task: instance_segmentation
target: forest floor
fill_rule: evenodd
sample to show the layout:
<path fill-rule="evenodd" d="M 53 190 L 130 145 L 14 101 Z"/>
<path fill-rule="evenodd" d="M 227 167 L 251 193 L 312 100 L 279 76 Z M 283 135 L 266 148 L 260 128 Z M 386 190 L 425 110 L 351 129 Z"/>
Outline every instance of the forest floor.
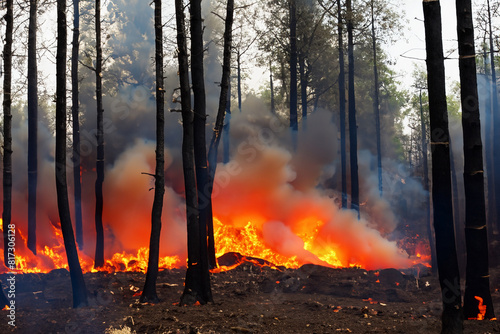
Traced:
<path fill-rule="evenodd" d="M 0 333 L 186 333 L 440 333 L 441 294 L 437 278 L 425 267 L 416 267 L 405 270 L 388 269 L 377 271 L 369 271 L 355 268 L 335 269 L 312 265 L 306 265 L 298 269 L 274 269 L 246 262 L 232 270 L 211 275 L 214 303 L 197 306 L 178 306 L 183 289 L 185 269 L 162 270 L 159 274 L 157 285 L 158 294 L 162 301 L 158 304 L 140 304 L 138 293 L 144 284 L 145 274 L 130 272 L 106 273 L 88 273 L 84 275 L 90 298 L 90 306 L 72 310 L 72 297 L 69 273 L 62 268 L 46 274 L 32 274 L 16 275 L 15 327 L 9 325 L 8 310 L 1 310 Z M 465 333 L 500 333 L 500 325 L 498 321 L 467 320 L 464 324 Z M 491 271 L 491 290 L 496 311 L 500 313 L 500 268 Z M 8 276 L 4 273 L 0 278 L 5 285 Z"/>

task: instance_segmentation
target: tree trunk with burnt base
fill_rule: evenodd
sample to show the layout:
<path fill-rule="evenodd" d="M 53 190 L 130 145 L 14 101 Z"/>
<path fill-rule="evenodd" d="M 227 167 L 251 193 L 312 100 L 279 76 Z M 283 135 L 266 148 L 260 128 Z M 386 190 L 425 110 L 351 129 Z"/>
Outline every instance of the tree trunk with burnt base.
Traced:
<path fill-rule="evenodd" d="M 164 95 L 163 64 L 163 30 L 161 14 L 162 0 L 155 0 L 154 20 L 155 32 L 155 54 L 156 76 L 156 153 L 155 186 L 154 196 L 151 219 L 151 229 L 148 264 L 144 288 L 140 298 L 140 302 L 146 302 L 155 303 L 159 302 L 156 290 L 156 284 L 158 273 L 160 240 L 160 236 L 162 221 L 161 221 L 165 189 L 164 160 L 164 129 L 165 125 L 164 114 Z"/>
<path fill-rule="evenodd" d="M 27 246 L 36 256 L 36 214 L 37 192 L 37 168 L 38 164 L 37 157 L 38 115 L 37 74 L 37 59 L 36 46 L 37 40 L 36 36 L 37 28 L 37 0 L 30 0 L 30 13 L 28 35 L 28 235 Z"/>
<path fill-rule="evenodd" d="M 70 213 L 66 175 L 66 98 L 66 67 L 67 45 L 66 4 L 66 0 L 57 0 L 57 43 L 56 66 L 56 134 L 55 157 L 55 172 L 58 210 L 61 227 L 68 263 L 72 285 L 73 297 L 73 308 L 87 306 L 87 293 L 81 267 L 79 261 L 73 230 Z"/>
<path fill-rule="evenodd" d="M 79 112 L 79 87 L 78 68 L 79 46 L 79 21 L 80 17 L 79 10 L 79 0 L 73 0 L 74 13 L 73 26 L 72 55 L 71 63 L 72 103 L 72 125 L 73 129 L 72 134 L 73 149 L 72 156 L 73 170 L 74 192 L 75 218 L 75 231 L 77 244 L 80 250 L 83 248 L 84 243 L 83 239 L 82 216 L 81 193 L 81 170 L 80 135 Z"/>
<path fill-rule="evenodd" d="M 342 197 L 341 202 L 342 208 L 347 208 L 347 176 L 346 137 L 346 111 L 345 88 L 345 73 L 344 56 L 343 33 L 343 25 L 341 1 L 337 0 L 337 14 L 338 36 L 339 67 L 339 94 L 340 132 L 341 172 L 341 185 Z"/>
<path fill-rule="evenodd" d="M 477 318 L 480 311 L 478 307 L 480 298 L 486 307 L 485 319 L 495 318 L 489 283 L 489 271 L 487 229 L 485 207 L 483 161 L 477 84 L 474 37 L 471 0 L 457 0 L 456 3 L 459 56 L 461 101 L 462 109 L 462 123 L 464 143 L 464 183 L 466 204 L 465 233 L 467 254 L 466 277 L 466 285 L 464 299 L 464 318 Z"/>
<path fill-rule="evenodd" d="M 217 266 L 215 254 L 215 246 L 213 225 L 212 206 L 211 198 L 217 164 L 218 148 L 224 125 L 225 112 L 228 101 L 228 94 L 231 70 L 232 29 L 234 5 L 234 0 L 228 0 L 225 23 L 223 60 L 221 84 L 221 89 L 215 126 L 209 148 L 208 159 L 208 168 L 210 200 L 209 208 L 210 210 L 208 217 L 208 247 L 209 263 L 211 268 L 215 268 Z"/>
<path fill-rule="evenodd" d="M 104 143 L 103 120 L 102 87 L 102 58 L 101 35 L 100 8 L 100 0 L 95 0 L 95 22 L 96 44 L 96 89 L 97 111 L 97 149 L 96 172 L 97 176 L 95 184 L 95 192 L 96 200 L 95 217 L 96 239 L 95 259 L 94 268 L 101 268 L 104 264 L 104 235 L 102 218 L 103 208 L 103 193 L 104 171 Z"/>
<path fill-rule="evenodd" d="M 355 95 L 354 72 L 354 53 L 353 30 L 353 15 L 351 3 L 351 0 L 346 0 L 347 16 L 348 44 L 348 84 L 349 126 L 350 152 L 351 187 L 351 209 L 357 211 L 359 218 L 359 191 L 358 168 L 357 145 L 357 129 L 356 118 Z"/>
<path fill-rule="evenodd" d="M 188 254 L 188 265 L 185 283 L 185 288 L 181 300 L 181 304 L 193 304 L 197 302 L 203 304 L 213 301 L 210 283 L 207 241 L 207 223 L 209 211 L 209 182 L 207 164 L 206 143 L 205 138 L 206 108 L 203 61 L 204 52 L 203 37 L 203 20 L 201 16 L 201 0 L 193 0 L 190 4 L 191 30 L 191 68 L 194 99 L 194 117 L 193 121 L 194 139 L 194 153 L 196 172 L 196 184 L 198 203 L 198 219 L 197 223 L 198 231 L 197 235 L 188 236 L 188 249 L 189 247 L 189 239 L 192 239 L 192 256 Z M 188 225 L 188 234 L 191 229 Z"/>
<path fill-rule="evenodd" d="M 11 106 L 12 102 L 11 97 L 12 69 L 13 14 L 13 0 L 5 0 L 6 12 L 5 17 L 6 27 L 4 47 L 3 53 L 4 69 L 3 96 L 3 206 L 2 219 L 3 223 L 4 259 L 5 266 L 11 269 L 15 269 L 15 261 L 13 252 L 11 250 L 10 264 L 9 262 L 8 231 L 10 230 L 12 209 L 12 131 L 11 127 L 12 121 Z"/>
<path fill-rule="evenodd" d="M 440 1 L 423 1 L 424 19 L 426 41 L 427 67 L 427 78 L 428 86 L 431 142 L 432 162 L 432 192 L 434 223 L 439 281 L 441 286 L 443 306 L 442 321 L 442 333 L 463 333 L 463 316 L 461 302 L 460 279 L 455 240 L 453 220 L 450 163 L 449 133 L 445 83 L 444 60 L 442 42 Z"/>

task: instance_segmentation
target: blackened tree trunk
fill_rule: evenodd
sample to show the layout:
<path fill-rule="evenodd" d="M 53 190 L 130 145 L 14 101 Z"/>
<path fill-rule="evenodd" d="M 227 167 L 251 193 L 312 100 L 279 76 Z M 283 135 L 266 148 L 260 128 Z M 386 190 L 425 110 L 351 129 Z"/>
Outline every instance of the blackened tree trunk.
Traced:
<path fill-rule="evenodd" d="M 353 28 L 353 15 L 351 3 L 351 0 L 346 0 L 347 18 L 348 42 L 348 92 L 349 114 L 350 159 L 351 181 L 351 209 L 356 210 L 359 218 L 359 191 L 358 170 L 357 147 L 357 129 L 356 118 L 355 95 L 354 75 Z"/>
<path fill-rule="evenodd" d="M 297 35 L 296 30 L 297 26 L 296 11 L 296 5 L 295 0 L 290 0 L 289 7 L 289 11 L 290 15 L 289 19 L 290 29 L 290 126 L 292 133 L 292 142 L 294 150 L 296 149 L 297 145 L 298 118 L 297 111 L 297 42 Z"/>
<path fill-rule="evenodd" d="M 192 56 L 191 63 L 192 82 L 194 98 L 194 118 L 193 122 L 194 132 L 194 149 L 196 173 L 196 182 L 198 201 L 199 218 L 198 223 L 198 231 L 197 250 L 198 258 L 188 256 L 188 266 L 185 283 L 185 288 L 181 300 L 182 304 L 191 304 L 197 301 L 201 304 L 213 301 L 210 282 L 208 256 L 207 233 L 207 224 L 209 212 L 209 183 L 207 167 L 207 160 L 205 134 L 206 118 L 206 106 L 204 80 L 203 58 L 204 54 L 203 37 L 203 20 L 201 14 L 201 0 L 193 0 L 190 5 L 191 25 L 191 52 Z"/>
<path fill-rule="evenodd" d="M 492 174 L 494 181 L 494 188 L 487 190 L 494 192 L 496 214 L 497 230 L 500 231 L 500 153 L 500 111 L 498 97 L 498 92 L 496 72 L 495 64 L 494 49 L 492 26 L 492 19 L 491 14 L 490 1 L 487 0 L 488 21 L 489 39 L 490 55 L 492 82 L 491 88 L 493 121 L 493 153 L 493 169 Z"/>
<path fill-rule="evenodd" d="M 57 202 L 61 226 L 69 268 L 72 285 L 73 297 L 73 308 L 87 306 L 87 293 L 81 267 L 79 261 L 73 230 L 70 213 L 66 175 L 66 67 L 67 43 L 66 8 L 66 0 L 57 0 L 57 23 L 58 21 L 57 36 L 56 73 L 56 137 L 55 160 L 55 172 L 57 196 Z"/>
<path fill-rule="evenodd" d="M 428 236 L 431 252 L 431 260 L 432 272 L 437 273 L 436 252 L 434 236 L 432 232 L 431 221 L 430 212 L 431 214 L 431 209 L 429 188 L 428 163 L 428 155 L 426 133 L 426 128 L 424 116 L 423 112 L 422 97 L 422 90 L 420 89 L 419 97 L 420 107 L 421 129 L 422 136 L 422 140 L 421 145 L 422 145 L 423 167 L 423 184 L 425 193 L 426 207 L 426 221 Z"/>
<path fill-rule="evenodd" d="M 432 191 L 435 234 L 439 281 L 441 287 L 443 304 L 442 325 L 442 333 L 463 333 L 463 318 L 461 302 L 460 279 L 455 240 L 453 221 L 450 164 L 449 135 L 445 82 L 444 61 L 441 30 L 441 14 L 439 1 L 429 1 L 423 0 L 427 61 L 427 78 L 428 86 L 431 142 L 432 160 Z"/>
<path fill-rule="evenodd" d="M 489 283 L 489 272 L 487 230 L 485 208 L 483 163 L 479 108 L 477 86 L 473 21 L 471 0 L 457 0 L 456 4 L 459 53 L 460 82 L 462 113 L 462 123 L 464 143 L 464 183 L 466 204 L 465 231 L 467 254 L 466 277 L 466 287 L 464 297 L 464 318 L 476 318 L 479 313 L 477 296 L 482 299 L 486 309 L 485 319 L 495 318 Z"/>
<path fill-rule="evenodd" d="M 234 0 L 228 0 L 225 23 L 223 60 L 220 96 L 216 121 L 212 137 L 209 148 L 208 157 L 208 165 L 210 201 L 209 205 L 208 226 L 208 249 L 209 263 L 211 268 L 215 268 L 217 265 L 215 253 L 215 246 L 212 211 L 212 203 L 211 199 L 217 163 L 218 148 L 224 124 L 225 113 L 228 101 L 228 94 L 230 78 L 231 66 L 232 31 L 234 4 Z"/>
<path fill-rule="evenodd" d="M 152 226 L 150 238 L 148 266 L 144 288 L 140 298 L 140 302 L 146 302 L 155 303 L 159 302 L 156 290 L 156 284 L 158 273 L 160 238 L 161 227 L 162 223 L 161 219 L 163 206 L 163 201 L 165 189 L 164 160 L 164 127 L 165 123 L 164 116 L 164 95 L 163 64 L 163 30 L 161 14 L 162 0 L 155 0 L 154 22 L 155 28 L 155 53 L 156 75 L 156 161 L 154 201 L 153 201 L 151 222 Z"/>
<path fill-rule="evenodd" d="M 37 26 L 37 0 L 30 0 L 30 12 L 28 36 L 28 235 L 27 246 L 36 256 L 36 209 L 37 175 L 37 149 L 38 117 L 37 74 L 36 38 Z"/>
<path fill-rule="evenodd" d="M 276 113 L 275 107 L 274 92 L 273 78 L 272 69 L 272 64 L 271 61 L 269 65 L 270 71 L 270 91 L 271 97 L 270 95 L 271 101 L 271 113 L 274 114 Z"/>
<path fill-rule="evenodd" d="M 201 277 L 200 266 L 192 266 L 192 263 L 198 263 L 200 256 L 200 249 L 198 221 L 198 208 L 194 154 L 194 130 L 193 123 L 194 115 L 191 106 L 191 97 L 189 79 L 189 71 L 184 10 L 183 0 L 175 0 L 177 32 L 177 39 L 179 71 L 182 113 L 183 133 L 182 154 L 186 204 L 187 231 L 188 237 L 188 271 L 186 275 Z M 196 296 L 192 296 L 200 289 L 195 289 L 191 286 L 189 293 L 184 293 L 181 299 L 181 304 L 193 304 L 196 300 Z M 190 278 L 190 284 L 202 285 L 198 282 L 193 282 L 194 278 Z"/>
<path fill-rule="evenodd" d="M 104 170 L 104 143 L 103 120 L 102 89 L 102 56 L 101 37 L 100 0 L 95 0 L 95 22 L 96 44 L 96 89 L 97 111 L 97 151 L 96 170 L 97 176 L 95 184 L 96 207 L 95 212 L 96 244 L 94 268 L 101 268 L 104 264 L 104 235 L 102 218 L 103 208 L 103 192 Z"/>
<path fill-rule="evenodd" d="M 305 57 L 302 53 L 299 57 L 299 68 L 300 78 L 301 96 L 302 118 L 302 128 L 305 129 L 307 128 L 307 76 L 305 68 Z"/>
<path fill-rule="evenodd" d="M 80 135 L 79 112 L 79 93 L 78 70 L 79 42 L 79 15 L 79 0 L 73 0 L 74 11 L 73 28 L 72 54 L 71 65 L 72 99 L 72 125 L 73 129 L 72 133 L 73 151 L 72 159 L 73 167 L 74 194 L 75 208 L 75 230 L 77 243 L 80 250 L 83 248 L 84 243 L 83 239 L 82 220 L 81 191 L 81 176 L 80 171 L 81 167 L 80 146 Z"/>
<path fill-rule="evenodd" d="M 341 176 L 342 198 L 341 202 L 342 208 L 347 208 L 347 178 L 346 137 L 346 112 L 345 89 L 345 73 L 344 56 L 343 33 L 343 26 L 341 1 L 337 0 L 337 8 L 338 40 L 339 64 L 339 93 L 340 131 L 340 135 L 341 167 Z"/>
<path fill-rule="evenodd" d="M 3 207 L 2 218 L 3 222 L 4 260 L 5 266 L 9 268 L 15 268 L 15 260 L 12 266 L 9 265 L 8 232 L 11 223 L 12 197 L 12 134 L 11 127 L 12 121 L 11 106 L 12 102 L 11 97 L 12 69 L 13 13 L 13 0 L 7 0 L 5 4 L 6 8 L 6 12 L 5 16 L 6 26 L 5 41 L 3 53 L 4 69 L 3 96 L 3 135 L 4 139 L 3 148 Z"/>
<path fill-rule="evenodd" d="M 222 138 L 223 142 L 223 163 L 225 164 L 229 162 L 230 158 L 230 148 L 229 133 L 230 129 L 231 111 L 231 80 L 229 80 L 228 87 L 227 97 L 226 110 L 226 115 L 223 127 L 223 134 Z"/>
<path fill-rule="evenodd" d="M 380 122 L 379 91 L 379 83 L 377 63 L 377 56 L 376 37 L 375 30 L 374 7 L 374 0 L 371 0 L 371 25 L 372 39 L 373 61 L 374 83 L 374 99 L 373 103 L 375 119 L 376 132 L 377 154 L 377 162 L 378 180 L 379 192 L 381 198 L 383 194 L 382 164 L 381 143 L 381 126 Z"/>

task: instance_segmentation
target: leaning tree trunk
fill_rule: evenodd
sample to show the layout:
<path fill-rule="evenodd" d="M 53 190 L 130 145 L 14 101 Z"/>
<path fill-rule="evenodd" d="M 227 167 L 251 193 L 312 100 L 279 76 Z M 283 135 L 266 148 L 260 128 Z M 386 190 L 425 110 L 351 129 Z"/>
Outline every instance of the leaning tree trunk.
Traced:
<path fill-rule="evenodd" d="M 36 220 L 37 164 L 37 156 L 38 112 L 37 77 L 36 35 L 37 29 L 37 0 L 30 0 L 29 36 L 28 37 L 28 235 L 27 246 L 36 256 Z"/>
<path fill-rule="evenodd" d="M 359 218 L 359 192 L 358 169 L 357 146 L 357 130 L 356 117 L 355 96 L 354 73 L 354 63 L 353 40 L 353 15 L 351 3 L 351 0 L 346 0 L 347 16 L 348 44 L 348 63 L 349 69 L 348 74 L 349 78 L 348 85 L 349 121 L 350 157 L 351 183 L 351 209 L 356 210 Z"/>
<path fill-rule="evenodd" d="M 493 304 L 490 292 L 489 279 L 488 244 L 485 208 L 483 161 L 476 71 L 473 18 L 471 0 L 457 0 L 456 4 L 459 53 L 460 82 L 462 113 L 462 123 L 464 143 L 464 183 L 466 204 L 465 233 L 467 254 L 466 277 L 466 285 L 464 297 L 464 318 L 476 318 L 480 312 L 478 307 L 479 303 L 477 298 L 481 298 L 486 308 L 485 319 L 495 318 Z"/>
<path fill-rule="evenodd" d="M 344 49 L 343 42 L 343 24 L 341 8 L 341 1 L 337 0 L 337 8 L 338 40 L 339 64 L 339 101 L 340 123 L 340 140 L 341 148 L 340 146 L 341 158 L 341 174 L 342 200 L 341 202 L 342 208 L 347 208 L 347 172 L 346 143 L 346 126 L 345 128 L 346 120 L 345 81 Z"/>
<path fill-rule="evenodd" d="M 148 266 L 144 288 L 140 298 L 140 302 L 146 302 L 155 303 L 159 302 L 156 290 L 156 284 L 158 273 L 160 238 L 161 227 L 162 223 L 161 220 L 163 205 L 163 201 L 165 190 L 164 159 L 164 95 L 163 64 L 163 29 L 161 15 L 162 0 L 155 0 L 154 22 L 155 28 L 155 53 L 156 75 L 156 159 L 155 182 L 155 188 L 151 219 L 152 225 L 150 240 Z"/>
<path fill-rule="evenodd" d="M 383 194 L 382 164 L 381 145 L 381 126 L 380 122 L 379 91 L 379 81 L 377 65 L 377 55 L 376 38 L 375 31 L 374 8 L 374 0 L 371 0 L 371 19 L 372 39 L 373 61 L 374 83 L 374 99 L 373 103 L 375 118 L 376 133 L 377 153 L 377 162 L 378 180 L 379 192 L 381 198 Z"/>
<path fill-rule="evenodd" d="M 208 179 L 206 145 L 205 137 L 206 115 L 206 106 L 203 67 L 204 46 L 203 43 L 203 22 L 201 14 L 201 0 L 193 0 L 190 5 L 191 25 L 191 68 L 194 99 L 194 118 L 193 122 L 194 134 L 194 149 L 196 173 L 196 184 L 198 200 L 198 208 L 199 212 L 197 244 L 195 246 L 195 254 L 199 255 L 191 258 L 188 253 L 188 266 L 185 283 L 185 288 L 181 300 L 181 304 L 191 304 L 197 301 L 202 304 L 213 301 L 210 282 L 208 256 L 207 233 L 207 223 L 209 212 L 208 190 L 209 186 Z"/>
<path fill-rule="evenodd" d="M 71 69 L 72 95 L 72 125 L 73 129 L 72 133 L 73 151 L 72 161 L 73 165 L 74 196 L 75 208 L 75 230 L 77 243 L 80 251 L 83 247 L 82 213 L 81 198 L 81 177 L 80 136 L 79 111 L 79 96 L 78 67 L 79 45 L 79 0 L 73 0 L 74 11 L 73 30 L 72 52 Z"/>
<path fill-rule="evenodd" d="M 96 200 L 95 217 L 96 239 L 95 259 L 94 268 L 101 268 L 104 264 L 104 235 L 102 218 L 103 208 L 103 192 L 104 170 L 104 143 L 103 120 L 102 89 L 102 52 L 101 43 L 100 0 L 95 0 L 95 22 L 96 44 L 96 89 L 97 111 L 97 149 L 96 172 L 97 176 L 95 184 L 95 192 Z"/>
<path fill-rule="evenodd" d="M 70 213 L 66 175 L 66 67 L 67 43 L 66 8 L 66 0 L 57 0 L 57 23 L 58 21 L 57 36 L 56 73 L 56 136 L 55 159 L 55 170 L 57 197 L 57 202 L 61 227 L 69 268 L 72 285 L 73 297 L 73 308 L 87 306 L 87 293 L 81 267 L 79 261 L 73 230 Z"/>
<path fill-rule="evenodd" d="M 455 240 L 453 221 L 452 197 L 450 165 L 449 133 L 445 84 L 444 59 L 443 53 L 441 27 L 441 14 L 439 1 L 430 1 L 424 0 L 423 3 L 426 43 L 429 104 L 431 143 L 432 159 L 432 191 L 434 222 L 439 281 L 441 287 L 443 304 L 442 325 L 442 333 L 463 333 L 463 318 L 461 302 L 460 279 Z"/>
<path fill-rule="evenodd" d="M 5 0 L 6 12 L 5 16 L 6 26 L 5 41 L 3 53 L 4 67 L 3 98 L 3 135 L 4 139 L 3 148 L 3 206 L 2 219 L 3 223 L 4 259 L 5 266 L 12 270 L 15 269 L 15 260 L 12 255 L 9 263 L 8 231 L 10 230 L 11 221 L 12 199 L 12 134 L 11 127 L 12 121 L 11 106 L 12 102 L 11 97 L 12 63 L 13 19 L 13 0 Z"/>
<path fill-rule="evenodd" d="M 297 112 L 297 44 L 297 37 L 296 30 L 297 26 L 296 11 L 296 5 L 295 0 L 290 0 L 290 19 L 289 17 L 290 25 L 290 125 L 292 136 L 292 144 L 295 151 L 297 144 L 298 119 Z"/>
<path fill-rule="evenodd" d="M 213 227 L 212 204 L 211 198 L 217 164 L 218 148 L 224 125 L 225 112 L 228 102 L 228 93 L 230 80 L 231 64 L 232 31 L 234 4 L 234 0 L 227 0 L 227 9 L 225 22 L 224 41 L 223 62 L 221 84 L 221 90 L 219 100 L 218 112 L 212 138 L 210 143 L 208 155 L 208 167 L 210 202 L 209 207 L 210 211 L 208 217 L 208 249 L 209 261 L 211 268 L 215 268 L 217 265 L 215 254 L 215 244 Z"/>

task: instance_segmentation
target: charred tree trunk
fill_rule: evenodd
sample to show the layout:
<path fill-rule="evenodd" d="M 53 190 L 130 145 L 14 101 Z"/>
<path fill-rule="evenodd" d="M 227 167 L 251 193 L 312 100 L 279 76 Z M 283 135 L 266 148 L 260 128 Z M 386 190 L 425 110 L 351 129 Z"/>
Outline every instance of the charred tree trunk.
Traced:
<path fill-rule="evenodd" d="M 346 118 L 345 83 L 344 47 L 343 44 L 343 24 L 341 6 L 341 1 L 337 0 L 338 41 L 339 63 L 339 101 L 340 123 L 340 140 L 341 164 L 341 168 L 342 208 L 347 208 L 347 179 L 346 138 Z"/>
<path fill-rule="evenodd" d="M 424 190 L 426 193 L 426 222 L 431 252 L 431 260 L 432 272 L 435 273 L 437 272 L 436 252 L 434 236 L 432 232 L 431 219 L 430 215 L 431 209 L 429 188 L 428 165 L 428 155 L 426 133 L 426 127 L 423 113 L 422 98 L 422 92 L 420 88 L 419 100 L 420 104 L 421 132 L 422 132 L 422 142 L 423 170 L 423 182 Z"/>
<path fill-rule="evenodd" d="M 456 3 L 460 77 L 462 116 L 462 123 L 464 143 L 464 183 L 466 204 L 465 233 L 467 253 L 466 280 L 466 285 L 464 297 L 464 318 L 477 318 L 479 313 L 477 296 L 482 299 L 486 309 L 485 319 L 495 318 L 489 283 L 488 245 L 485 207 L 483 161 L 478 98 L 473 24 L 471 0 L 457 0 Z"/>
<path fill-rule="evenodd" d="M 449 135 L 445 82 L 444 61 L 441 28 L 441 13 L 439 1 L 427 1 L 423 0 L 427 61 L 427 81 L 428 85 L 432 162 L 432 185 L 435 238 L 436 238 L 436 252 L 439 278 L 442 294 L 443 305 L 442 324 L 442 333 L 463 333 L 463 317 L 461 303 L 460 279 L 455 240 L 453 221 L 450 164 Z"/>
<path fill-rule="evenodd" d="M 164 95 L 163 64 L 163 30 L 161 14 L 162 0 L 155 0 L 154 20 L 155 30 L 155 54 L 156 76 L 156 157 L 155 186 L 154 199 L 152 208 L 151 225 L 148 265 L 144 288 L 140 298 L 140 302 L 146 302 L 155 303 L 159 302 L 156 290 L 156 284 L 158 273 L 159 256 L 162 209 L 165 190 L 164 159 L 164 129 L 165 125 L 164 114 Z"/>
<path fill-rule="evenodd" d="M 292 144 L 295 151 L 297 144 L 298 119 L 297 112 L 297 44 L 296 46 L 297 41 L 296 26 L 297 26 L 296 11 L 296 5 L 295 0 L 290 0 L 289 8 L 290 14 L 290 19 L 289 17 L 290 25 L 290 126 L 292 134 Z"/>
<path fill-rule="evenodd" d="M 229 162 L 230 160 L 230 148 L 229 133 L 230 129 L 231 111 L 231 80 L 229 80 L 228 85 L 227 99 L 226 108 L 226 114 L 224 123 L 223 128 L 223 134 L 222 138 L 223 142 L 223 163 L 225 164 Z"/>
<path fill-rule="evenodd" d="M 9 263 L 8 231 L 13 228 L 10 228 L 11 222 L 12 200 L 12 132 L 11 127 L 12 121 L 11 106 L 12 102 L 11 97 L 12 69 L 13 16 L 13 0 L 5 0 L 6 12 L 5 16 L 6 26 L 5 41 L 3 53 L 4 67 L 3 98 L 3 134 L 4 138 L 3 149 L 3 206 L 2 219 L 3 223 L 4 259 L 5 266 L 12 270 L 15 268 L 15 260 L 12 254 Z"/>
<path fill-rule="evenodd" d="M 37 63 L 36 46 L 37 40 L 36 36 L 37 28 L 37 0 L 30 0 L 29 36 L 28 37 L 28 235 L 27 246 L 36 256 L 36 221 L 37 175 L 37 150 L 38 119 L 37 72 Z"/>
<path fill-rule="evenodd" d="M 203 67 L 204 46 L 203 45 L 203 20 L 201 16 L 201 0 L 192 0 L 190 5 L 191 25 L 191 68 L 194 99 L 194 118 L 193 122 L 194 132 L 194 149 L 196 173 L 196 183 L 198 199 L 199 220 L 198 223 L 198 238 L 196 247 L 198 256 L 197 258 L 188 256 L 188 266 L 185 283 L 185 288 L 181 300 L 182 304 L 192 304 L 197 301 L 202 304 L 213 301 L 210 282 L 208 256 L 207 233 L 207 226 L 209 211 L 209 182 L 207 167 L 207 160 L 205 134 L 206 118 L 206 106 Z"/>
<path fill-rule="evenodd" d="M 227 0 L 227 9 L 225 22 L 224 41 L 223 62 L 221 84 L 221 89 L 217 116 L 212 138 L 210 143 L 208 157 L 208 165 L 209 169 L 208 173 L 209 179 L 209 205 L 210 213 L 208 217 L 208 249 L 209 263 L 211 268 L 217 267 L 217 262 L 215 254 L 215 247 L 212 212 L 212 203 L 211 199 L 217 163 L 218 148 L 224 124 L 224 118 L 226 109 L 228 102 L 228 93 L 230 80 L 231 64 L 232 31 L 234 4 L 234 0 Z"/>
<path fill-rule="evenodd" d="M 183 131 L 182 154 L 185 191 L 188 243 L 188 271 L 186 275 L 202 277 L 198 266 L 193 267 L 190 263 L 199 261 L 200 256 L 199 251 L 198 207 L 194 155 L 194 131 L 193 122 L 194 114 L 191 108 L 191 97 L 189 79 L 189 71 L 184 10 L 183 0 L 176 0 L 175 3 L 176 14 L 179 73 L 181 98 Z M 191 296 L 198 291 L 191 287 L 187 294 L 186 291 L 181 298 L 181 304 L 193 304 L 196 300 L 196 296 Z M 190 284 L 194 285 L 194 278 L 190 278 Z"/>
<path fill-rule="evenodd" d="M 272 114 L 276 114 L 275 106 L 274 93 L 273 77 L 272 70 L 272 66 L 271 61 L 269 65 L 270 71 L 270 91 L 271 97 L 270 95 L 271 101 L 271 112 Z"/>
<path fill-rule="evenodd" d="M 376 37 L 375 32 L 374 9 L 374 1 L 372 0 L 371 3 L 371 21 L 372 39 L 373 61 L 374 83 L 374 100 L 373 104 L 375 117 L 376 132 L 377 154 L 377 168 L 378 174 L 379 192 L 381 198 L 383 194 L 382 165 L 381 142 L 381 132 L 379 98 L 379 83 L 377 63 L 377 58 Z"/>
<path fill-rule="evenodd" d="M 57 0 L 57 23 L 58 21 L 57 36 L 56 73 L 56 136 L 55 159 L 55 172 L 57 196 L 57 202 L 61 227 L 69 268 L 72 285 L 73 297 L 73 308 L 87 306 L 87 293 L 81 267 L 79 261 L 73 230 L 70 213 L 66 175 L 66 66 L 67 42 L 66 7 L 66 0 Z"/>
<path fill-rule="evenodd" d="M 358 170 L 357 145 L 357 130 L 356 117 L 355 96 L 354 73 L 353 30 L 353 15 L 351 3 L 351 0 L 346 0 L 347 18 L 348 42 L 348 62 L 349 69 L 348 74 L 349 78 L 348 83 L 349 122 L 350 156 L 351 184 L 351 209 L 356 210 L 359 218 L 359 193 Z"/>
<path fill-rule="evenodd" d="M 301 96 L 302 118 L 302 128 L 305 129 L 307 128 L 307 77 L 305 71 L 305 57 L 302 53 L 299 58 L 299 68 L 300 78 Z"/>
<path fill-rule="evenodd" d="M 80 135 L 79 112 L 79 94 L 78 71 L 79 41 L 79 0 L 73 0 L 74 11 L 72 51 L 71 70 L 72 92 L 72 124 L 73 130 L 72 134 L 73 150 L 72 161 L 73 165 L 74 195 L 75 207 L 75 230 L 77 243 L 80 250 L 83 248 L 84 243 L 83 239 L 82 220 L 81 191 L 81 178 Z"/>
<path fill-rule="evenodd" d="M 97 176 L 95 184 L 96 207 L 95 212 L 96 244 L 94 268 L 101 268 L 104 264 L 104 235 L 102 218 L 103 208 L 103 192 L 104 170 L 104 143 L 103 120 L 102 89 L 102 59 L 101 36 L 100 7 L 100 0 L 95 0 L 95 22 L 96 44 L 96 88 L 97 110 L 97 151 L 96 170 Z"/>

